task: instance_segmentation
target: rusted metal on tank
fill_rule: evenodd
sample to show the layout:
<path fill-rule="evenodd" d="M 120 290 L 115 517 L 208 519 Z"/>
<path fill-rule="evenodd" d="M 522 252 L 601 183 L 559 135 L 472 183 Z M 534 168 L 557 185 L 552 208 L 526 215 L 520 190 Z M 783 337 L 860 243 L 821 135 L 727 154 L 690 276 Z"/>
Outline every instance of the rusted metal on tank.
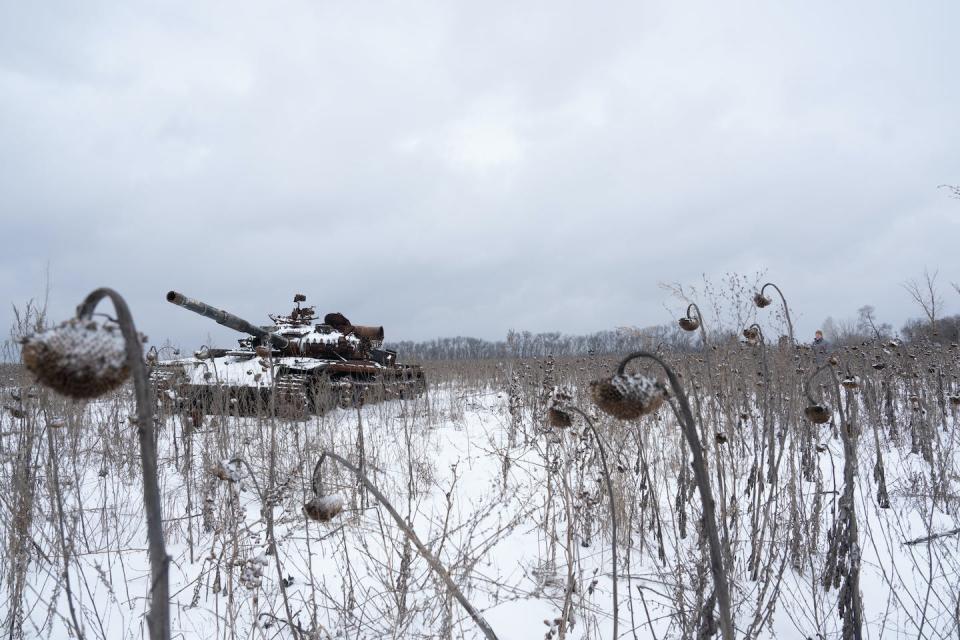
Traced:
<path fill-rule="evenodd" d="M 377 366 L 357 363 L 332 363 L 324 368 L 327 372 L 348 373 L 360 373 L 364 374 L 375 375 L 384 373 L 384 369 Z"/>
<path fill-rule="evenodd" d="M 384 328 L 381 326 L 368 326 L 352 325 L 352 333 L 361 339 L 365 339 L 379 343 L 383 341 L 384 337 Z"/>
<path fill-rule="evenodd" d="M 331 326 L 335 329 L 340 330 L 348 328 L 352 325 L 348 319 L 342 314 L 338 312 L 325 314 L 324 320 L 324 324 Z"/>
<path fill-rule="evenodd" d="M 322 343 L 309 343 L 295 342 L 291 343 L 290 348 L 286 353 L 289 355 L 313 358 L 327 358 L 354 359 L 365 356 L 364 352 L 358 345 L 348 342 L 345 337 L 341 337 L 336 344 Z"/>

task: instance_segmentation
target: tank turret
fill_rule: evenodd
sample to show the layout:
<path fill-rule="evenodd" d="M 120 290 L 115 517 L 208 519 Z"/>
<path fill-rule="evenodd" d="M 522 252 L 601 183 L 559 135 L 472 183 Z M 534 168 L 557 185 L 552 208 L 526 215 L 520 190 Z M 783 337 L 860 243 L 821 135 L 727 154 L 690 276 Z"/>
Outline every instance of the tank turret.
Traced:
<path fill-rule="evenodd" d="M 169 291 L 166 296 L 167 301 L 199 314 L 236 331 L 249 335 L 252 339 L 241 340 L 241 346 L 253 348 L 261 344 L 269 344 L 279 355 L 295 357 L 299 356 L 353 360 L 363 360 L 372 358 L 378 361 L 386 359 L 390 352 L 380 349 L 384 338 L 384 330 L 382 326 L 353 325 L 342 313 L 327 313 L 323 323 L 313 324 L 316 315 L 313 307 L 304 307 L 299 304 L 307 299 L 303 294 L 296 294 L 294 298 L 295 306 L 289 315 L 275 314 L 268 315 L 275 325 L 270 329 L 258 326 L 226 311 L 188 297 L 176 291 Z"/>

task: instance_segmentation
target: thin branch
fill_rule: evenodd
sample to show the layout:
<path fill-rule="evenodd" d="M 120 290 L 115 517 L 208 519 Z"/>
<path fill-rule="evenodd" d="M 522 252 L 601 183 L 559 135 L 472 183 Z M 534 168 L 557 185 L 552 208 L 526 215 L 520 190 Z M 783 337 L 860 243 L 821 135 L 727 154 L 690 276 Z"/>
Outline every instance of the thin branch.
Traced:
<path fill-rule="evenodd" d="M 903 545 L 911 546 L 931 541 L 936 539 L 953 535 L 960 534 L 960 528 L 956 528 L 951 530 L 907 541 L 904 541 Z"/>
<path fill-rule="evenodd" d="M 617 537 L 617 521 L 612 482 L 608 467 L 605 442 L 587 414 L 574 405 L 568 408 L 582 417 L 597 440 L 604 477 L 610 502 L 611 530 L 612 541 L 611 545 L 612 563 L 612 591 L 613 605 L 612 609 L 613 621 L 613 627 L 612 638 L 618 638 L 619 616 L 618 578 Z"/>
<path fill-rule="evenodd" d="M 352 472 L 381 505 L 385 507 L 400 529 L 404 534 L 414 545 L 420 554 L 444 583 L 452 594 L 480 628 L 489 640 L 498 640 L 497 636 L 478 610 L 467 600 L 448 572 L 434 555 L 433 556 L 409 525 L 403 519 L 390 502 L 368 478 L 359 469 L 343 458 L 338 455 L 328 451 L 324 451 L 315 466 L 313 477 L 314 488 L 321 488 L 320 473 L 323 461 L 328 457 Z"/>

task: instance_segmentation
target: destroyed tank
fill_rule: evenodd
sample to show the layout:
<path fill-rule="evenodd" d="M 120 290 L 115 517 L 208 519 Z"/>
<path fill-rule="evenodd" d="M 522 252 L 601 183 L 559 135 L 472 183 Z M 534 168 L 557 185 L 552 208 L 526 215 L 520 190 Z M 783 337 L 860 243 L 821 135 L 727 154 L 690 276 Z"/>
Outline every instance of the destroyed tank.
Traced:
<path fill-rule="evenodd" d="M 300 305 L 307 300 L 303 294 L 294 295 L 295 306 L 289 315 L 269 315 L 273 325 L 257 326 L 229 313 L 170 290 L 166 300 L 249 336 L 239 340 L 239 347 L 231 349 L 204 347 L 187 358 L 159 360 L 153 350 L 147 357 L 158 400 L 198 418 L 204 414 L 254 415 L 262 412 L 289 417 L 303 417 L 312 413 L 319 414 L 336 407 L 349 407 L 387 399 L 417 397 L 425 391 L 425 379 L 420 366 L 397 364 L 397 352 L 382 348 L 384 327 L 354 325 L 341 313 L 328 313 L 322 322 L 316 322 L 314 308 Z"/>

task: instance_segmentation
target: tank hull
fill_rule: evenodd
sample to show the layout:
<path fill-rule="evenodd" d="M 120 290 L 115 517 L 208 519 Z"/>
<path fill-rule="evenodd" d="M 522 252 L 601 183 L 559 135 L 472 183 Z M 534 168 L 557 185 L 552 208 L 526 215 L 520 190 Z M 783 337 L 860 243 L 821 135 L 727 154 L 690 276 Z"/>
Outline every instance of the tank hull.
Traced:
<path fill-rule="evenodd" d="M 150 372 L 158 400 L 169 408 L 190 413 L 212 415 L 277 415 L 283 417 L 300 418 L 338 408 L 352 407 L 392 399 L 406 399 L 421 396 L 427 387 L 421 367 L 409 365 L 383 364 L 372 361 L 343 361 L 294 357 L 260 358 L 252 350 L 215 357 L 169 360 L 156 363 Z"/>

